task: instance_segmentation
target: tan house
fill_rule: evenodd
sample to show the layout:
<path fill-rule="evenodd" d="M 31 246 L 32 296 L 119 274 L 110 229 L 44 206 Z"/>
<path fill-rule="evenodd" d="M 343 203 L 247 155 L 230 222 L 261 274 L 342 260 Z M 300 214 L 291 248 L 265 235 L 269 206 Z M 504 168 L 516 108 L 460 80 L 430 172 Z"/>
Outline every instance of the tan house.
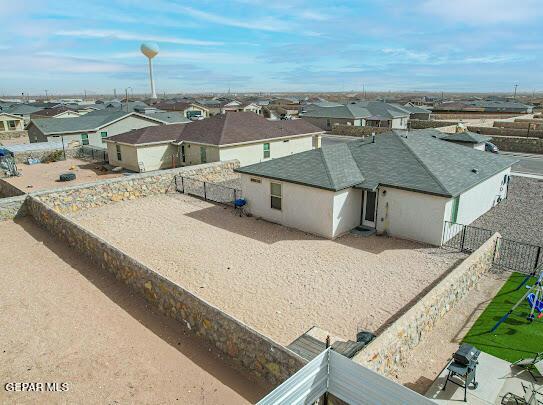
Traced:
<path fill-rule="evenodd" d="M 31 143 L 52 141 L 57 142 L 61 141 L 67 144 L 74 143 L 102 148 L 105 148 L 105 139 L 109 136 L 120 134 L 135 129 L 172 123 L 165 118 L 161 118 L 161 114 L 154 114 L 146 115 L 133 112 L 113 111 L 97 111 L 74 118 L 45 118 L 32 120 L 28 126 L 28 134 Z"/>
<path fill-rule="evenodd" d="M 155 108 L 166 111 L 171 111 L 182 112 L 186 118 L 193 120 L 194 119 L 198 119 L 207 118 L 210 116 L 210 112 L 208 108 L 203 106 L 196 103 L 180 102 L 173 102 L 165 101 L 154 105 Z"/>
<path fill-rule="evenodd" d="M 320 146 L 320 137 L 324 131 L 303 120 L 281 121 L 271 121 L 251 112 L 230 112 L 223 115 L 217 115 L 211 118 L 186 124 L 176 124 L 159 127 L 150 127 L 131 131 L 105 139 L 108 148 L 109 164 L 136 171 L 147 171 L 181 166 L 236 159 L 240 161 L 241 166 L 257 163 L 313 149 Z"/>
<path fill-rule="evenodd" d="M 60 106 L 53 108 L 47 108 L 36 112 L 30 115 L 31 119 L 50 118 L 73 118 L 78 117 L 82 115 L 81 113 L 65 106 Z"/>
<path fill-rule="evenodd" d="M 19 116 L 0 112 L 0 132 L 20 131 L 24 130 L 24 119 Z"/>

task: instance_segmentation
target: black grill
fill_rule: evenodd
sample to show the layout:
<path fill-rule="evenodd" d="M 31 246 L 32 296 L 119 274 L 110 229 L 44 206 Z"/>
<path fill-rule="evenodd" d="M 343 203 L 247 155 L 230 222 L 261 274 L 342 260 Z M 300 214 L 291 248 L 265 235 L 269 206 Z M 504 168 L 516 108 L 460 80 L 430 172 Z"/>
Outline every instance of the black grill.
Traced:
<path fill-rule="evenodd" d="M 462 344 L 459 348 L 453 355 L 453 357 L 447 366 L 448 372 L 447 378 L 443 390 L 445 390 L 448 382 L 450 382 L 464 389 L 464 402 L 467 402 L 467 389 L 470 384 L 472 384 L 474 390 L 479 386 L 476 380 L 476 369 L 478 362 L 478 358 L 480 354 L 480 350 L 476 349 L 475 347 L 468 344 Z"/>

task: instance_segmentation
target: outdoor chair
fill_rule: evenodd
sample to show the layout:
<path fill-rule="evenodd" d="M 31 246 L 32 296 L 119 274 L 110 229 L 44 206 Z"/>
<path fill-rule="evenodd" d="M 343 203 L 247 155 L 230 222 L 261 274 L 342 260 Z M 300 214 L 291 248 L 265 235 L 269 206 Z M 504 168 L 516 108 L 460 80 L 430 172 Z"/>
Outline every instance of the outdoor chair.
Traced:
<path fill-rule="evenodd" d="M 539 352 L 532 358 L 527 358 L 521 359 L 516 362 L 512 363 L 511 366 L 516 366 L 521 368 L 527 370 L 535 381 L 543 376 L 543 352 Z M 534 371 L 537 371 L 538 375 L 534 374 Z"/>
<path fill-rule="evenodd" d="M 543 404 L 541 394 L 537 391 L 532 383 L 530 386 L 522 385 L 524 391 L 524 395 L 520 396 L 514 393 L 510 392 L 506 393 L 503 397 L 501 401 L 501 405 L 512 405 L 510 404 L 518 405 L 539 405 Z"/>

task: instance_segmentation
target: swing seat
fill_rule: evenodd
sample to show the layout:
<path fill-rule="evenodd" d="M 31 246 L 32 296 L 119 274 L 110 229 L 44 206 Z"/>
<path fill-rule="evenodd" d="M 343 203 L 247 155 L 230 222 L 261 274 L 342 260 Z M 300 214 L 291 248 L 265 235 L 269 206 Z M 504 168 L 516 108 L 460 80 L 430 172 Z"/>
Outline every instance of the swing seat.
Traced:
<path fill-rule="evenodd" d="M 540 300 L 536 300 L 535 295 L 534 293 L 530 293 L 526 298 L 531 308 L 533 307 L 534 308 L 541 314 L 543 314 L 543 301 Z"/>

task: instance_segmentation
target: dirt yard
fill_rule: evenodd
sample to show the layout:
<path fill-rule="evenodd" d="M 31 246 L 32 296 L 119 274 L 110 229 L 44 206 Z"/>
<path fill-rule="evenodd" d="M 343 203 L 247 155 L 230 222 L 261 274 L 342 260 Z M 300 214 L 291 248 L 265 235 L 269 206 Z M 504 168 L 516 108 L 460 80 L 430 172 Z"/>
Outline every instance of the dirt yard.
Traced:
<path fill-rule="evenodd" d="M 0 222 L 0 255 L 3 259 L 0 274 L 0 404 L 72 403 L 221 404 L 254 403 L 264 395 L 268 390 L 250 381 L 227 365 L 210 349 L 202 345 L 199 340 L 183 335 L 177 322 L 149 310 L 144 300 L 130 294 L 128 288 L 109 274 L 100 272 L 61 243 L 55 241 L 27 218 L 19 222 Z M 68 392 L 6 392 L 4 388 L 7 383 L 22 383 L 26 382 L 67 383 Z"/>
<path fill-rule="evenodd" d="M 231 209 L 179 194 L 171 194 L 120 203 L 90 210 L 76 215 L 75 220 L 157 271 L 280 343 L 288 344 L 313 326 L 318 326 L 336 335 L 353 339 L 360 328 L 375 331 L 388 321 L 458 262 L 460 255 L 406 241 L 383 237 L 364 238 L 348 235 L 332 241 L 253 218 L 236 216 Z"/>
<path fill-rule="evenodd" d="M 24 192 L 30 192 L 45 189 L 51 189 L 93 182 L 100 180 L 122 176 L 120 173 L 105 172 L 100 170 L 100 164 L 77 159 L 66 159 L 68 160 L 50 163 L 36 164 L 37 165 L 18 164 L 18 169 L 22 176 L 7 178 L 3 179 L 18 188 Z M 59 174 L 71 172 L 76 174 L 76 179 L 68 182 L 59 182 Z"/>

